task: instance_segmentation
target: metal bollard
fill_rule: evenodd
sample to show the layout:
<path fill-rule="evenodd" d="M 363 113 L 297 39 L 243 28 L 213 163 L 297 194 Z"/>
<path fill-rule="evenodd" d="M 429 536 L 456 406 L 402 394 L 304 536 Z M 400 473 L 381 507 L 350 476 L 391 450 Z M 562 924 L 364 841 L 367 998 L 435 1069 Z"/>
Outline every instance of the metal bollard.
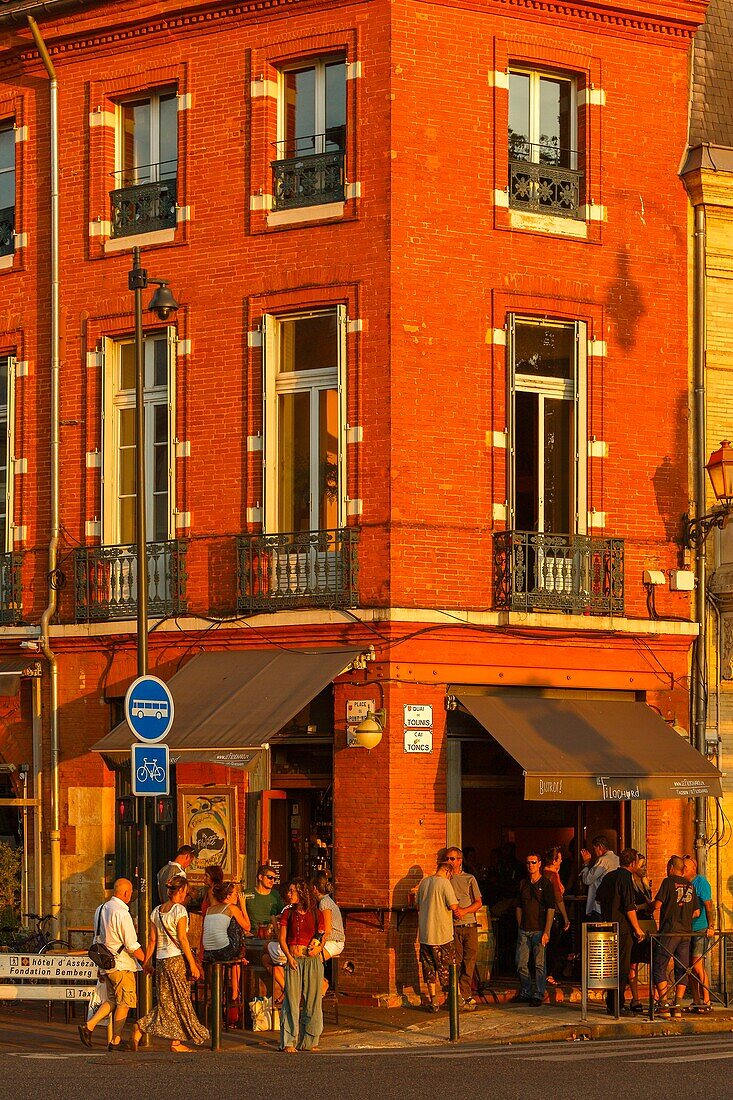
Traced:
<path fill-rule="evenodd" d="M 455 1043 L 459 1038 L 460 1029 L 459 1027 L 458 968 L 457 964 L 450 964 L 449 969 L 449 995 L 450 1041 Z"/>
<path fill-rule="evenodd" d="M 222 988 L 221 981 L 221 967 L 219 963 L 212 963 L 210 976 L 211 984 L 210 1019 L 211 1047 L 212 1051 L 221 1051 Z"/>

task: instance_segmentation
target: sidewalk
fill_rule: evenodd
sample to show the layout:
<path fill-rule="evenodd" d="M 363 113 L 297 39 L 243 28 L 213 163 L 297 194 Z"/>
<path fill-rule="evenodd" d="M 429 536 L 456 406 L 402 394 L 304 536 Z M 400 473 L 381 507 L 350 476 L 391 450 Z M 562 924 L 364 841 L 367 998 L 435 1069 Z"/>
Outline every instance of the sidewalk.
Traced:
<path fill-rule="evenodd" d="M 652 1023 L 645 1017 L 624 1018 L 617 1022 L 607 1015 L 599 1002 L 589 1006 L 588 1021 L 582 1023 L 579 1003 L 567 1002 L 534 1008 L 510 1003 L 482 1005 L 475 1011 L 460 1016 L 460 1042 L 494 1044 L 633 1038 L 656 1036 L 703 1034 L 733 1031 L 733 1009 L 719 1008 L 706 1017 L 685 1016 L 682 1020 L 656 1020 Z M 337 1026 L 330 1010 L 326 1011 L 326 1024 L 320 1045 L 323 1052 L 380 1049 L 414 1049 L 449 1043 L 449 1017 L 445 1009 L 433 1015 L 420 1008 L 412 1007 L 390 1009 L 341 1005 Z M 56 1005 L 52 1022 L 46 1022 L 45 1006 L 11 1005 L 0 1005 L 0 1054 L 15 1052 L 67 1052 L 80 1046 L 76 1030 L 82 1014 L 68 1024 L 64 1023 L 63 1005 Z M 222 1033 L 222 1050 L 227 1053 L 277 1050 L 278 1037 L 275 1033 L 235 1030 Z M 105 1048 L 101 1035 L 95 1047 L 100 1054 Z"/>

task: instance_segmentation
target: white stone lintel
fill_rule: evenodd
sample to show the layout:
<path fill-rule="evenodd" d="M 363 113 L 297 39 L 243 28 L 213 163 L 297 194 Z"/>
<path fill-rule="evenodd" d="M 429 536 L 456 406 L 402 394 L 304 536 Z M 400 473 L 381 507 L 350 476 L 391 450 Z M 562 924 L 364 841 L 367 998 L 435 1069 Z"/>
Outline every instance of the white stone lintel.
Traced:
<path fill-rule="evenodd" d="M 100 108 L 91 112 L 89 116 L 89 127 L 106 127 L 114 129 L 116 125 L 115 113 L 111 111 L 105 111 Z"/>
<path fill-rule="evenodd" d="M 590 87 L 592 88 L 582 89 L 578 92 L 578 106 L 586 105 L 591 106 L 606 106 L 606 94 L 604 90 L 600 88 Z"/>
<path fill-rule="evenodd" d="M 509 88 L 509 75 L 507 71 L 490 70 L 488 73 L 488 80 L 489 86 L 506 90 Z"/>
<path fill-rule="evenodd" d="M 250 82 L 250 94 L 251 98 L 266 97 L 277 99 L 278 95 L 278 86 L 277 82 L 263 79 L 257 79 Z"/>
<path fill-rule="evenodd" d="M 362 75 L 362 64 L 359 60 L 358 62 L 346 62 L 346 79 L 351 80 L 360 78 Z"/>

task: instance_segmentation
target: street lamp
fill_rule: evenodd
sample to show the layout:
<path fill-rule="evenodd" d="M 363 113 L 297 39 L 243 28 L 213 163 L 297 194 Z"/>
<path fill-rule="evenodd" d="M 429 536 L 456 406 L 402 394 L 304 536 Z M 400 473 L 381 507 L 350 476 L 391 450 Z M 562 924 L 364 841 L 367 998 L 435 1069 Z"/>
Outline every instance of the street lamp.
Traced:
<path fill-rule="evenodd" d="M 134 293 L 136 419 L 135 424 L 136 470 L 136 558 L 137 582 L 137 677 L 146 675 L 148 670 L 148 585 L 146 519 L 146 481 L 144 407 L 145 373 L 142 293 L 151 284 L 157 287 L 148 307 L 163 321 L 179 308 L 166 280 L 149 277 L 146 269 L 140 265 L 140 248 L 134 247 L 133 262 L 128 277 L 129 290 Z M 151 893 L 151 858 L 146 797 L 142 797 L 138 800 L 138 933 L 144 948 L 149 938 L 149 900 Z M 140 1015 L 146 1015 L 152 1008 L 152 981 L 147 975 L 142 982 Z"/>
<path fill-rule="evenodd" d="M 733 448 L 730 441 L 723 439 L 718 450 L 712 453 L 705 467 L 708 473 L 718 505 L 710 513 L 691 519 L 686 516 L 684 522 L 684 544 L 689 550 L 703 547 L 712 530 L 725 528 L 733 510 Z"/>

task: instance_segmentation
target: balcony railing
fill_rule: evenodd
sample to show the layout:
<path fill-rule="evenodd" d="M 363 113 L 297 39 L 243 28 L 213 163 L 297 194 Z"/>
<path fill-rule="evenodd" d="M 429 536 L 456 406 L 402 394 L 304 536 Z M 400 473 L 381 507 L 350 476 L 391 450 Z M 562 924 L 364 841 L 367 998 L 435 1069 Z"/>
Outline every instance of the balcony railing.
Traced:
<path fill-rule="evenodd" d="M 133 544 L 77 548 L 75 552 L 75 622 L 91 622 L 135 619 L 138 613 L 136 548 Z M 153 617 L 181 614 L 187 612 L 186 593 L 186 559 L 187 543 L 176 540 L 167 542 L 151 542 L 147 544 L 148 584 L 148 612 Z"/>
<path fill-rule="evenodd" d="M 499 609 L 515 611 L 555 610 L 595 615 L 624 615 L 624 540 L 586 536 L 514 531 L 494 532 L 494 578 L 495 606 Z"/>
<path fill-rule="evenodd" d="M 0 209 L 0 256 L 12 255 L 14 251 L 15 211 L 14 206 L 9 208 Z"/>
<path fill-rule="evenodd" d="M 509 204 L 510 208 L 571 218 L 580 218 L 580 195 L 583 177 L 583 172 L 561 165 L 560 161 L 578 157 L 574 151 L 558 149 L 546 143 L 538 146 L 522 141 L 511 143 L 509 154 Z M 535 155 L 530 151 L 535 148 Z"/>
<path fill-rule="evenodd" d="M 110 193 L 112 215 L 112 236 L 116 238 L 176 227 L 177 181 L 175 177 L 157 182 L 138 183 L 119 187 Z"/>
<path fill-rule="evenodd" d="M 20 622 L 22 610 L 21 597 L 21 571 L 22 557 L 19 553 L 11 553 L 0 554 L 0 625 L 15 625 Z"/>
<path fill-rule="evenodd" d="M 295 139 L 294 143 L 276 143 L 278 158 L 272 162 L 273 182 L 273 209 L 277 211 L 343 201 L 345 197 L 345 154 L 342 143 L 341 127 L 338 132 Z M 328 150 L 327 146 L 336 144 L 342 147 Z"/>
<path fill-rule="evenodd" d="M 280 534 L 240 535 L 237 541 L 238 571 L 238 610 L 247 612 L 309 607 L 351 607 L 358 603 L 358 528 L 337 529 Z"/>

